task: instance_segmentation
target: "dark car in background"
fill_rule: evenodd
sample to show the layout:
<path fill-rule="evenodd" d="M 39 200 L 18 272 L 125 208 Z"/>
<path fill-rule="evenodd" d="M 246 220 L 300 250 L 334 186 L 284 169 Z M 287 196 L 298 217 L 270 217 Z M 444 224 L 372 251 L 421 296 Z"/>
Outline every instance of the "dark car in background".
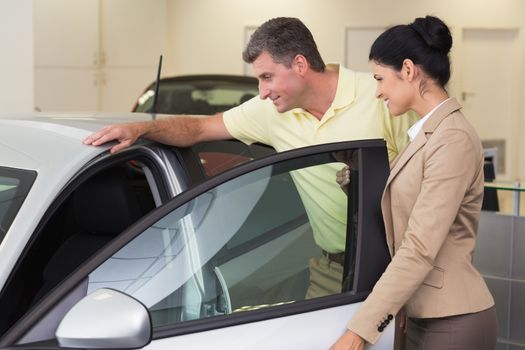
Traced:
<path fill-rule="evenodd" d="M 247 76 L 227 75 L 218 75 L 190 75 L 165 78 L 161 79 L 159 85 L 159 94 L 157 104 L 156 112 L 166 114 L 199 114 L 210 115 L 227 110 L 240 104 L 249 99 L 258 95 L 258 82 L 256 78 Z M 132 112 L 151 112 L 155 93 L 155 82 L 152 82 L 138 98 Z"/>

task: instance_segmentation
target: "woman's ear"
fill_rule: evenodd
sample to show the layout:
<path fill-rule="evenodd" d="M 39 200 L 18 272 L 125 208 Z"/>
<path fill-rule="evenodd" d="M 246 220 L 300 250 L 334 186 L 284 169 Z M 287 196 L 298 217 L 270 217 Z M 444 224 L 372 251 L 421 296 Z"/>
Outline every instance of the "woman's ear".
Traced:
<path fill-rule="evenodd" d="M 413 61 L 409 59 L 405 59 L 403 60 L 402 71 L 402 75 L 406 80 L 410 82 L 414 80 L 416 76 L 417 72 L 416 73 L 417 68 Z"/>

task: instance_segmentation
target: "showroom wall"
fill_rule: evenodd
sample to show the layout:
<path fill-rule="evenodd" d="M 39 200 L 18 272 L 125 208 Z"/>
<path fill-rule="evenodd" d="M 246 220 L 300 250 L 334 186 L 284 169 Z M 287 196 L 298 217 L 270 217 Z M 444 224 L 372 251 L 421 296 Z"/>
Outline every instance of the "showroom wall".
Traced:
<path fill-rule="evenodd" d="M 33 110 L 33 43 L 32 0 L 19 0 L 15 1 L 5 0 L 0 0 L 0 40 L 2 47 L 0 58 L 0 113 L 9 112 L 27 112 Z"/>
<path fill-rule="evenodd" d="M 525 28 L 524 14 L 525 4 L 522 0 L 486 0 L 481 7 L 479 1 L 471 0 L 463 0 L 459 2 L 452 0 L 433 1 L 429 0 L 370 0 L 366 1 L 354 0 L 288 0 L 284 2 L 276 0 L 200 0 L 196 1 L 180 0 L 167 0 L 170 17 L 172 72 L 177 74 L 197 71 L 203 67 L 228 73 L 238 73 L 242 71 L 241 52 L 244 44 L 243 31 L 245 26 L 256 26 L 270 18 L 278 16 L 291 16 L 298 17 L 308 25 L 312 32 L 326 61 L 343 62 L 344 55 L 345 28 L 349 26 L 387 26 L 410 21 L 415 17 L 427 14 L 432 14 L 442 17 L 451 27 L 482 27 Z"/>

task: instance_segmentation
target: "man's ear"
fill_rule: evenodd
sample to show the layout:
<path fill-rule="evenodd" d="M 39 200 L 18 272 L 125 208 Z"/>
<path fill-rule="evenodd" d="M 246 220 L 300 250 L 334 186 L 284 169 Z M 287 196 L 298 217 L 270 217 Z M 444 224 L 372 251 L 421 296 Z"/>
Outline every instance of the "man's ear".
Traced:
<path fill-rule="evenodd" d="M 294 69 L 299 75 L 304 76 L 308 70 L 309 68 L 309 64 L 305 56 L 298 54 L 293 58 L 292 63 L 292 69 Z"/>

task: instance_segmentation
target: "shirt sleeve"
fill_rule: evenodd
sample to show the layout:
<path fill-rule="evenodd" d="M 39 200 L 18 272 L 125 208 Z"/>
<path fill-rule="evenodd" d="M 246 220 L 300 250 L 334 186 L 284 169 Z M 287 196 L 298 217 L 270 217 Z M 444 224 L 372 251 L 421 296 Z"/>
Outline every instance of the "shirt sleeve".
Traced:
<path fill-rule="evenodd" d="M 276 113 L 275 107 L 266 100 L 262 100 L 257 96 L 240 105 L 229 110 L 223 113 L 224 124 L 231 135 L 235 138 L 247 144 L 251 144 L 255 142 L 259 142 L 271 145 L 270 125 L 271 119 Z"/>

